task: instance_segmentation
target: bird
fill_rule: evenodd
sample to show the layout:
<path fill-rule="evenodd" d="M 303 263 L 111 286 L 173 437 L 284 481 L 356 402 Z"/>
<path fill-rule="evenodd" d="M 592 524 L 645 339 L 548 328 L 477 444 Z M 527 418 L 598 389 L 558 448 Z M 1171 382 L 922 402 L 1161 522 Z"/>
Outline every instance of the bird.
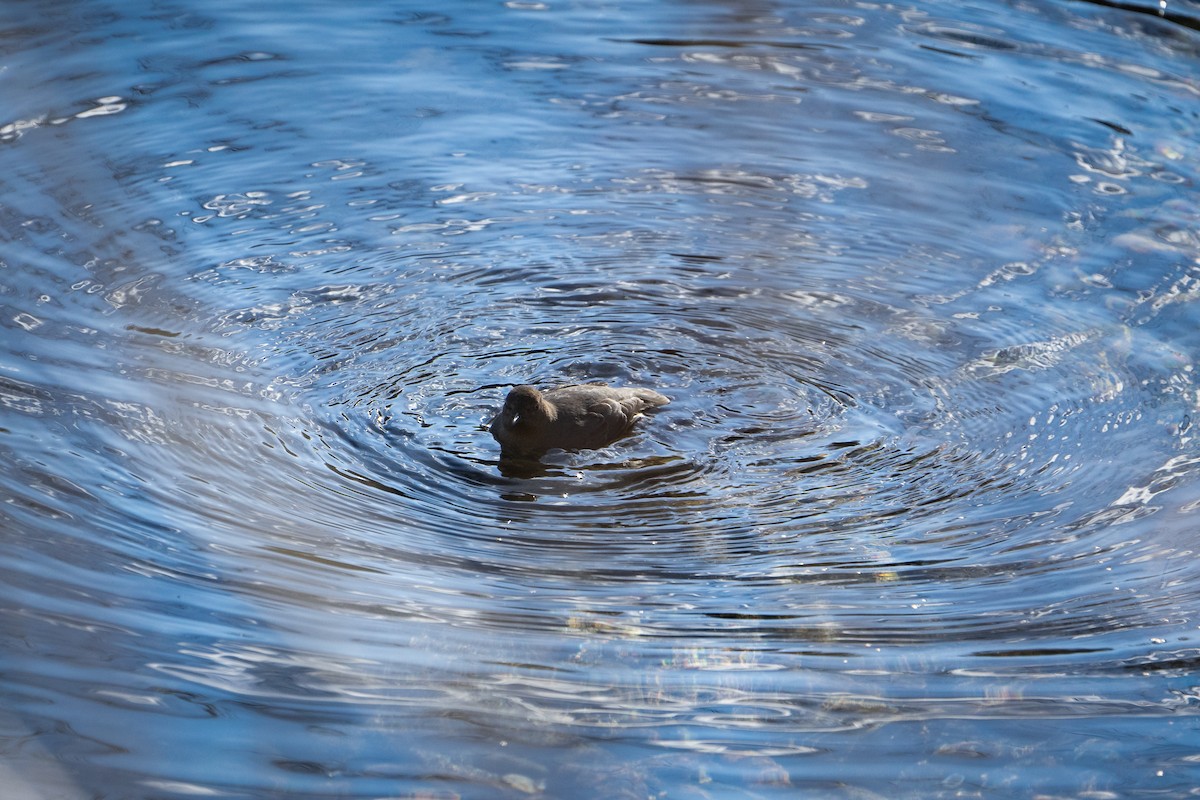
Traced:
<path fill-rule="evenodd" d="M 654 390 L 642 388 L 613 387 L 597 383 L 560 386 L 543 392 L 530 385 L 517 385 L 508 393 L 502 409 L 491 422 L 489 430 L 500 445 L 502 456 L 536 458 L 553 449 L 572 450 L 595 449 L 610 444 L 628 433 L 646 410 L 667 404 L 671 399 Z"/>

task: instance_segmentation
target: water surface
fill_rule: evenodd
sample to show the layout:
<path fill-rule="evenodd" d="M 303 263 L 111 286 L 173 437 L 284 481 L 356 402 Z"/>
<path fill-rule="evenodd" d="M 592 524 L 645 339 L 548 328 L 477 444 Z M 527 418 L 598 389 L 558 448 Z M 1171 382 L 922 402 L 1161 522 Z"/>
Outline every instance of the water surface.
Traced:
<path fill-rule="evenodd" d="M 1195 431 L 1200 239 L 1196 236 L 1198 7 L 1073 2 L 770 3 L 238 4 L 121 3 L 8 3 L 0 13 L 0 185 L 0 592 L 0 775 L 17 798 L 1026 797 L 1183 797 L 1200 786 L 1197 738 L 1200 588 L 1193 515 L 1200 503 Z M 550 454 L 533 474 L 504 469 L 485 426 L 511 384 L 583 381 L 656 386 L 674 400 L 628 438 L 602 451 Z"/>

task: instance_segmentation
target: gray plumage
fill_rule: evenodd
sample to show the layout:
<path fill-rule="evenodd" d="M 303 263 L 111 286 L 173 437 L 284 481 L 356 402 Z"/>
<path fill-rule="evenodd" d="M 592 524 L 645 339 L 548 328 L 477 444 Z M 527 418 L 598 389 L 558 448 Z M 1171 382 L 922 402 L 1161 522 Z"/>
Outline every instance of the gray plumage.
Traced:
<path fill-rule="evenodd" d="M 564 386 L 542 392 L 529 385 L 517 386 L 509 392 L 502 411 L 491 421 L 490 432 L 500 444 L 503 455 L 536 457 L 553 448 L 568 450 L 591 449 L 603 447 L 624 436 L 643 415 L 643 411 L 669 403 L 669 398 L 651 389 L 610 387 L 602 384 L 581 384 Z"/>

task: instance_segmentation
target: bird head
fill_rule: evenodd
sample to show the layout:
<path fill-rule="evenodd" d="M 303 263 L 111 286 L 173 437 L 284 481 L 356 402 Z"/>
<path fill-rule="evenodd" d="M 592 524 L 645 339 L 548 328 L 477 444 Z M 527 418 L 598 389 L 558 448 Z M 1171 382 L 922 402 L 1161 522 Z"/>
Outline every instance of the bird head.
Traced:
<path fill-rule="evenodd" d="M 501 418 L 508 427 L 514 427 L 524 422 L 548 416 L 547 409 L 548 405 L 538 390 L 532 386 L 526 385 L 521 385 L 512 389 L 507 396 L 501 414 Z"/>

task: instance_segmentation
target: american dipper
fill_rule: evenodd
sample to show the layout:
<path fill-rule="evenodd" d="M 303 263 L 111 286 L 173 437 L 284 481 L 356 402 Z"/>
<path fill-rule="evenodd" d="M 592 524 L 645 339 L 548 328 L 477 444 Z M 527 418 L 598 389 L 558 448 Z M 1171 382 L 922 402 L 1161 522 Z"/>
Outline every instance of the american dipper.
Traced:
<path fill-rule="evenodd" d="M 643 410 L 667 404 L 670 398 L 650 389 L 610 387 L 602 384 L 564 385 L 544 392 L 528 385 L 515 386 L 508 394 L 503 408 L 490 425 L 491 434 L 500 443 L 502 455 L 536 457 L 553 448 L 570 450 L 602 448 L 625 435 L 642 416 Z"/>

